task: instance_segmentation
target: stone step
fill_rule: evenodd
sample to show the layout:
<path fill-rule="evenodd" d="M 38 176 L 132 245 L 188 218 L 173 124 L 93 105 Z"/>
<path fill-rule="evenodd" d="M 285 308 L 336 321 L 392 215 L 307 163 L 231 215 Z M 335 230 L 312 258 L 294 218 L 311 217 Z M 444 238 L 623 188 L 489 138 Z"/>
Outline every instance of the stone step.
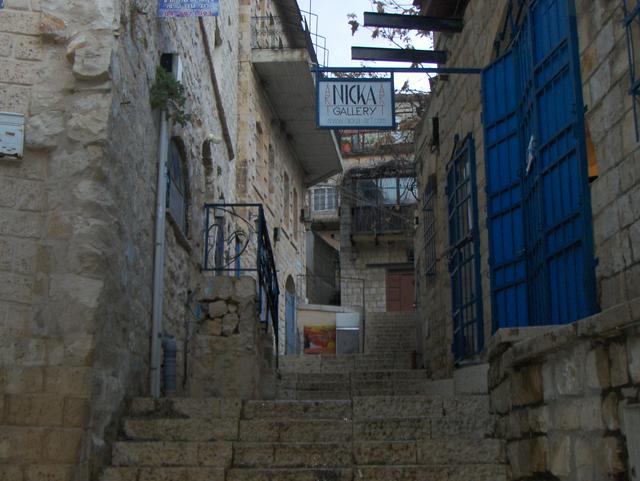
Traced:
<path fill-rule="evenodd" d="M 312 373 L 316 375 L 325 374 L 334 374 L 345 375 L 355 371 L 371 371 L 405 369 L 411 369 L 412 352 L 414 347 L 410 349 L 398 352 L 392 352 L 385 354 L 373 353 L 337 356 L 317 355 L 297 355 L 281 356 L 280 361 L 280 368 L 283 376 L 290 374 Z"/>
<path fill-rule="evenodd" d="M 234 444 L 233 467 L 238 468 L 244 467 L 255 468 L 259 467 L 266 468 L 348 468 L 353 464 L 351 443 L 238 443 Z"/>
<path fill-rule="evenodd" d="M 446 440 L 390 441 L 365 442 L 359 441 L 353 442 L 354 463 L 360 465 L 429 465 L 498 464 L 507 462 L 502 442 L 498 440 L 487 439 L 482 441 L 463 439 L 448 439 Z"/>
<path fill-rule="evenodd" d="M 472 419 L 484 413 L 489 416 L 489 399 L 487 395 L 454 397 L 418 396 L 377 396 L 353 397 L 353 415 L 355 419 L 370 418 L 418 418 L 422 417 L 439 418 L 447 416 L 456 417 L 468 417 Z"/>
<path fill-rule="evenodd" d="M 229 467 L 232 461 L 233 445 L 229 442 L 153 442 L 119 441 L 114 443 L 112 463 L 115 466 L 158 467 Z"/>
<path fill-rule="evenodd" d="M 466 465 L 462 466 L 456 465 L 425 466 L 415 465 L 393 466 L 381 466 L 362 465 L 354 467 L 353 481 L 508 481 L 508 471 L 505 465 Z"/>
<path fill-rule="evenodd" d="M 396 418 L 354 420 L 353 427 L 353 439 L 357 441 L 372 441 L 435 440 L 455 438 L 464 438 L 479 441 L 494 435 L 495 431 L 495 422 L 493 418 L 487 415 L 480 415 L 473 418 L 448 416 L 443 418 L 418 417 L 414 418 Z"/>
<path fill-rule="evenodd" d="M 351 401 L 347 400 L 330 400 L 314 401 L 292 400 L 277 400 L 275 401 L 247 401 L 244 406 L 243 413 L 243 419 L 271 419 L 275 418 L 294 419 L 306 418 L 319 419 L 351 419 L 352 411 Z"/>
<path fill-rule="evenodd" d="M 237 469 L 235 468 L 227 471 L 226 481 L 353 481 L 354 475 L 352 468 L 343 469 L 323 468 L 301 469 L 266 469 L 262 468 L 254 469 Z"/>
<path fill-rule="evenodd" d="M 161 399 L 145 398 L 133 398 L 130 403 L 128 413 L 130 417 L 181 418 L 193 418 L 202 419 L 238 417 L 241 411 L 242 401 L 237 399 L 205 398 L 165 398 Z"/>
<path fill-rule="evenodd" d="M 255 420 L 240 420 L 239 440 L 243 441 L 264 442 L 299 443 L 330 442 L 346 442 L 351 441 L 353 426 L 349 419 L 322 420 L 300 419 L 265 420 L 257 419 Z"/>
<path fill-rule="evenodd" d="M 225 468 L 170 468 L 166 467 L 160 468 L 115 467 L 110 467 L 105 470 L 100 481 L 225 481 Z"/>
<path fill-rule="evenodd" d="M 304 400 L 349 400 L 352 395 L 351 391 L 307 391 L 293 390 L 288 392 L 278 393 L 278 399 Z"/>
<path fill-rule="evenodd" d="M 239 425 L 238 418 L 202 419 L 189 418 L 185 419 L 154 419 L 135 418 L 124 420 L 123 431 L 125 437 L 130 440 L 147 441 L 196 441 L 201 442 L 223 440 L 237 440 Z"/>
<path fill-rule="evenodd" d="M 278 399 L 303 400 L 348 400 L 355 396 L 360 397 L 386 396 L 387 397 L 398 396 L 417 395 L 431 397 L 440 397 L 453 394 L 449 390 L 435 389 L 429 385 L 417 383 L 408 383 L 398 384 L 391 383 L 387 384 L 379 384 L 361 388 L 355 388 L 346 391 L 328 390 L 282 389 L 278 389 Z"/>

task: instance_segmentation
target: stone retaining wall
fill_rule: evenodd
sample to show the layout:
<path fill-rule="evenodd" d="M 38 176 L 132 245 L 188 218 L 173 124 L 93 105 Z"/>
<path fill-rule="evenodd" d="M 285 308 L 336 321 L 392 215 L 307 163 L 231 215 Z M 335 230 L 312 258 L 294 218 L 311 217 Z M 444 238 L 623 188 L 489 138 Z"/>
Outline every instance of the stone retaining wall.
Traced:
<path fill-rule="evenodd" d="M 609 479 L 630 479 L 628 457 L 640 447 L 627 443 L 628 429 L 625 424 L 634 422 L 627 409 L 640 407 L 640 297 L 633 301 L 619 305 L 585 320 L 564 327 L 501 330 L 492 341 L 490 348 L 491 361 L 489 375 L 492 411 L 499 415 L 498 434 L 507 441 L 507 455 L 513 471 L 513 481 L 545 478 L 564 481 L 597 481 Z"/>
<path fill-rule="evenodd" d="M 196 329 L 190 354 L 189 383 L 189 392 L 192 397 L 209 397 L 255 399 L 268 398 L 270 385 L 274 380 L 273 337 L 270 332 L 265 333 L 264 328 L 259 322 L 256 281 L 250 277 L 234 278 L 221 276 L 208 279 L 200 295 L 200 301 L 204 308 L 203 316 Z"/>

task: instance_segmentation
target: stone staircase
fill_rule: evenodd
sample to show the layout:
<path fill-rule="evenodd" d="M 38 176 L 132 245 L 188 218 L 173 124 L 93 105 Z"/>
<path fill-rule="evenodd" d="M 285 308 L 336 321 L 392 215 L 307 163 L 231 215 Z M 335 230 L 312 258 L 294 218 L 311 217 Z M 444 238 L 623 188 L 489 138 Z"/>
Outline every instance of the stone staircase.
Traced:
<path fill-rule="evenodd" d="M 410 354 L 416 349 L 416 330 L 415 311 L 408 312 L 374 312 L 366 314 L 365 323 L 365 353 L 380 356 L 394 356 Z"/>
<path fill-rule="evenodd" d="M 280 359 L 280 378 L 275 389 L 277 400 L 239 400 L 214 398 L 134 399 L 122 425 L 119 441 L 113 446 L 112 465 L 104 474 L 102 481 L 508 481 L 504 442 L 495 438 L 495 419 L 489 412 L 489 400 L 486 391 L 486 370 L 482 366 L 460 371 L 453 380 L 433 381 L 428 378 L 425 370 L 411 370 L 411 352 L 415 347 L 415 326 L 412 313 L 382 313 L 369 316 L 367 335 L 369 346 L 366 353 L 346 356 L 285 356 Z"/>
<path fill-rule="evenodd" d="M 122 426 L 120 439 L 113 447 L 112 465 L 104 474 L 103 481 L 488 481 L 506 481 L 508 477 L 503 443 L 494 437 L 495 420 L 489 412 L 488 395 L 455 395 L 452 381 L 429 381 L 423 371 L 398 370 L 358 371 L 353 370 L 340 373 L 284 373 L 278 393 L 294 398 L 263 401 L 211 399 L 134 399 Z"/>

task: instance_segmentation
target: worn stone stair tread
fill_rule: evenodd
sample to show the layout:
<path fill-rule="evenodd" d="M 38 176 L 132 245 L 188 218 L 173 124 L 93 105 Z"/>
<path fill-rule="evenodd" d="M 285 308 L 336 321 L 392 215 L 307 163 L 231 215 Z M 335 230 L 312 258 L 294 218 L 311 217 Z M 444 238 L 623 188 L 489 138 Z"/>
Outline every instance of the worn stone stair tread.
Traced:
<path fill-rule="evenodd" d="M 304 419 L 277 419 L 259 420 L 241 420 L 239 437 L 240 441 L 266 442 L 301 442 L 305 443 L 350 441 L 352 436 L 352 424 L 350 420 L 338 419 L 326 420 Z"/>
<path fill-rule="evenodd" d="M 351 466 L 353 461 L 350 442 L 290 443 L 273 442 L 269 443 L 255 443 L 241 442 L 234 445 L 233 467 L 277 467 L 306 468 L 315 467 L 338 468 L 346 468 Z"/>
<path fill-rule="evenodd" d="M 270 401 L 247 401 L 244 406 L 242 419 L 278 418 L 296 418 L 335 419 L 350 418 L 352 409 L 350 400 L 272 400 Z"/>
<path fill-rule="evenodd" d="M 108 467 L 103 474 L 99 481 L 225 481 L 225 468 L 209 468 L 159 467 Z"/>
<path fill-rule="evenodd" d="M 506 465 L 497 464 L 493 465 L 468 465 L 462 466 L 450 464 L 433 465 L 429 466 L 410 464 L 404 465 L 385 466 L 373 465 L 357 465 L 353 467 L 353 481 L 360 481 L 507 481 L 508 469 Z"/>
<path fill-rule="evenodd" d="M 478 465 L 506 463 L 506 456 L 503 443 L 497 440 L 485 440 L 481 443 L 474 439 L 472 440 L 456 438 L 447 440 L 434 440 L 430 439 L 420 440 L 392 441 L 388 440 L 366 441 L 353 441 L 354 460 L 356 464 L 371 465 L 442 465 Z"/>
<path fill-rule="evenodd" d="M 160 399 L 146 398 L 134 398 L 130 401 L 127 416 L 129 418 L 183 418 L 210 419 L 215 418 L 238 417 L 240 413 L 242 405 L 242 400 L 238 399 L 206 398 L 164 398 Z"/>
<path fill-rule="evenodd" d="M 226 481 L 353 481 L 353 470 L 350 468 L 253 468 L 232 468 L 227 471 L 227 476 Z"/>
<path fill-rule="evenodd" d="M 192 418 L 183 419 L 165 418 L 155 418 L 151 419 L 141 418 L 124 419 L 123 428 L 123 434 L 128 440 L 151 441 L 194 441 L 201 442 L 221 440 L 233 440 L 237 439 L 239 427 L 237 418 L 198 419 Z"/>
<path fill-rule="evenodd" d="M 218 441 L 214 442 L 156 441 L 117 441 L 113 446 L 112 465 L 117 466 L 164 467 L 225 467 L 230 465 L 233 453 L 233 446 L 231 442 Z"/>

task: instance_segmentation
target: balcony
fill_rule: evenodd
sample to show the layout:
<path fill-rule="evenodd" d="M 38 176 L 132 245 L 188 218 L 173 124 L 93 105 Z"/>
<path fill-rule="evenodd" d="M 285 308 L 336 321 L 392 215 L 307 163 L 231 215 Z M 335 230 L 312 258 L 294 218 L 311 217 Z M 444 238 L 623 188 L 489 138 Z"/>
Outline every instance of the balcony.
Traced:
<path fill-rule="evenodd" d="M 309 190 L 308 206 L 309 204 L 309 212 L 305 220 L 311 222 L 312 227 L 316 230 L 326 230 L 337 229 L 339 225 L 339 197 L 337 185 L 328 184 L 326 185 L 319 185 Z"/>
<path fill-rule="evenodd" d="M 305 20 L 297 6 L 296 0 L 281 0 L 276 4 L 282 13 L 281 17 L 254 17 L 252 29 L 252 64 L 263 85 L 265 92 L 296 155 L 305 174 L 305 182 L 307 186 L 315 185 L 342 171 L 342 160 L 334 131 L 317 129 L 316 116 L 316 94 L 315 77 L 310 71 L 311 66 L 319 64 L 316 49 L 320 49 L 317 41 L 318 35 L 315 43 Z"/>
<path fill-rule="evenodd" d="M 376 154 L 382 155 L 396 153 L 412 153 L 414 146 L 414 130 L 396 130 L 394 131 L 349 132 L 343 133 L 340 137 L 340 145 L 342 154 L 346 157 Z"/>
<path fill-rule="evenodd" d="M 356 178 L 353 183 L 351 217 L 351 238 L 365 240 L 372 239 L 376 240 L 381 236 L 387 236 L 404 239 L 413 236 L 417 197 L 415 177 L 406 176 L 370 178 L 366 177 Z"/>
<path fill-rule="evenodd" d="M 352 234 L 357 235 L 369 234 L 375 236 L 392 234 L 402 236 L 413 232 L 414 218 L 416 209 L 414 204 L 410 205 L 386 206 L 369 206 L 355 207 L 352 216 L 353 223 Z"/>

